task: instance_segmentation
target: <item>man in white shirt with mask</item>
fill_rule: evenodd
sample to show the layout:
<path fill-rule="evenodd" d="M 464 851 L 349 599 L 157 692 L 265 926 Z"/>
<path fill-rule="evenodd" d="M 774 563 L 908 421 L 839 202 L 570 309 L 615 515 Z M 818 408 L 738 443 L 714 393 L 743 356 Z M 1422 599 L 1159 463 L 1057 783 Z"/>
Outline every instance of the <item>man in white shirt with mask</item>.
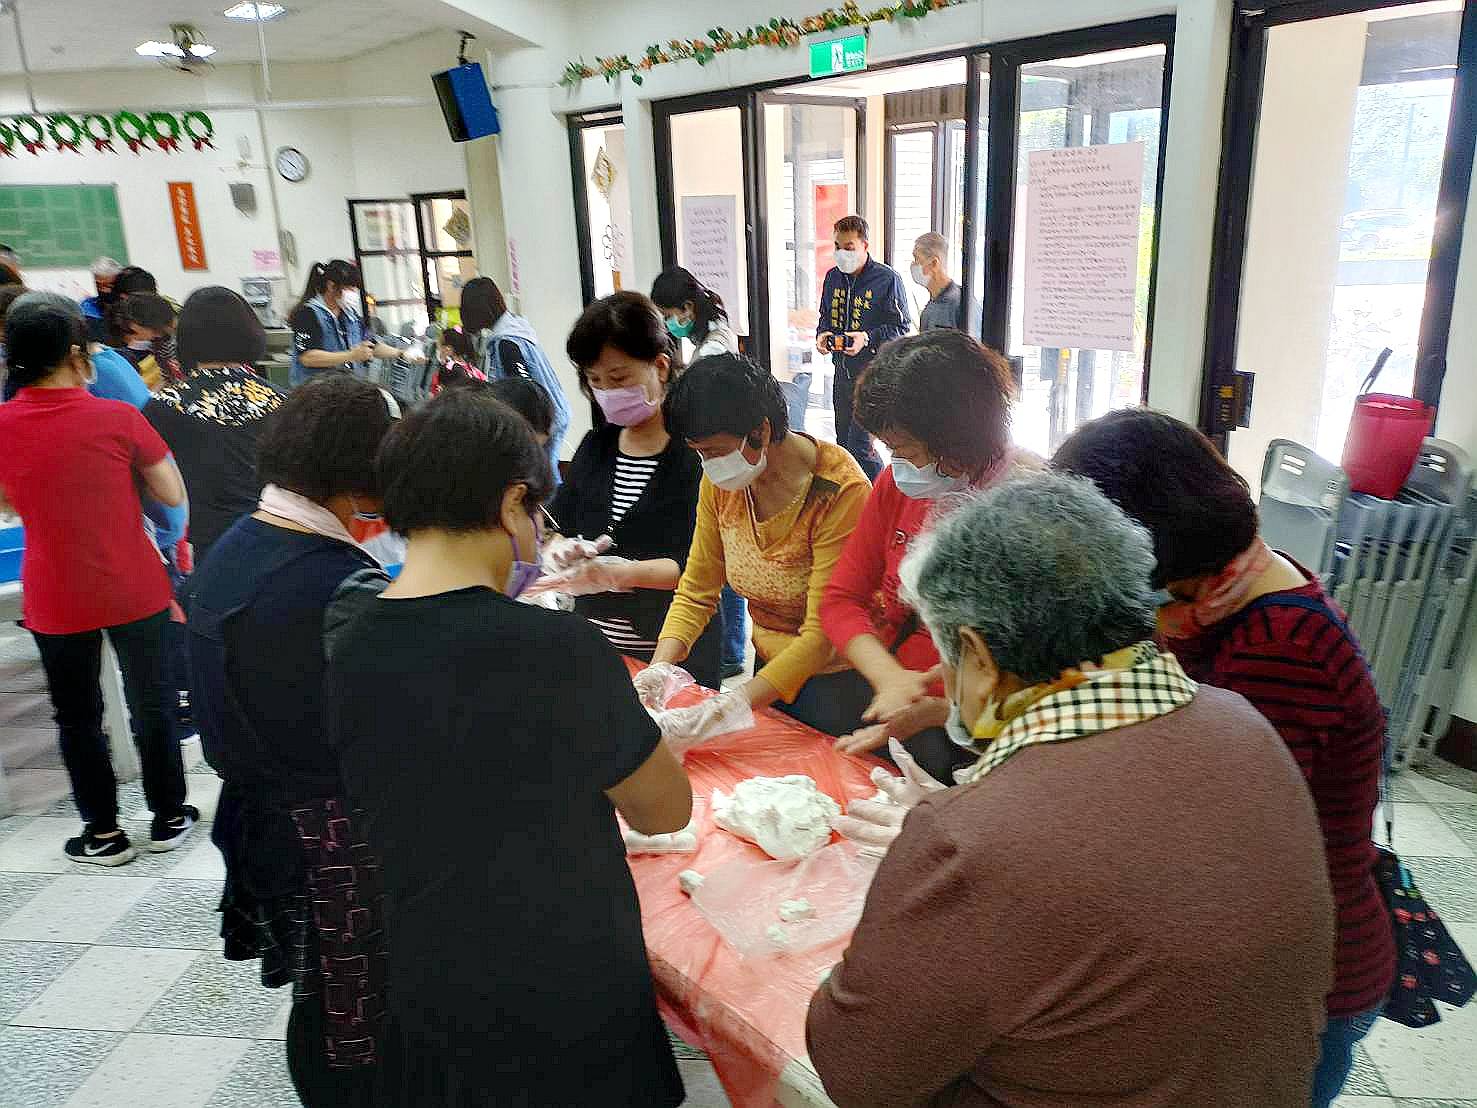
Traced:
<path fill-rule="evenodd" d="M 930 293 L 930 300 L 921 311 L 919 327 L 920 332 L 938 328 L 960 329 L 961 289 L 948 272 L 946 265 L 948 245 L 944 237 L 935 232 L 928 232 L 918 237 L 914 244 L 911 276 L 915 284 L 922 286 Z"/>
<path fill-rule="evenodd" d="M 868 433 L 851 419 L 855 383 L 883 343 L 910 331 L 910 317 L 904 280 L 897 271 L 869 256 L 868 225 L 860 215 L 847 215 L 834 224 L 835 265 L 825 276 L 821 295 L 816 350 L 832 355 L 834 368 L 833 397 L 837 442 L 851 452 L 871 480 L 880 472 L 881 463 Z"/>

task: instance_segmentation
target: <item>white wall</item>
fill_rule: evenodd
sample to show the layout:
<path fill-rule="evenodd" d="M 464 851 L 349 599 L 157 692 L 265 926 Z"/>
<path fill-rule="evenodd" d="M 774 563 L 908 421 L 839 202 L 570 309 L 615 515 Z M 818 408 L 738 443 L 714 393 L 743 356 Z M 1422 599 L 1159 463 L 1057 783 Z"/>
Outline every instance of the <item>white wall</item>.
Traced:
<path fill-rule="evenodd" d="M 133 156 L 120 141 L 116 153 L 20 155 L 0 168 L 3 183 L 116 183 L 130 262 L 154 272 L 163 291 L 180 300 L 197 286 L 220 283 L 238 289 L 241 276 L 253 275 L 252 249 L 277 249 L 278 229 L 270 188 L 275 185 L 282 228 L 295 238 L 299 264 L 287 267 L 280 290 L 284 300 L 294 299 L 313 260 L 353 255 L 346 202 L 349 198 L 406 196 L 411 192 L 466 188 L 467 178 L 463 149 L 450 141 L 432 92 L 428 74 L 454 62 L 454 41 L 442 32 L 331 64 L 272 66 L 274 100 L 387 96 L 421 97 L 424 106 L 380 109 L 211 110 L 211 104 L 253 104 L 260 96 L 259 70 L 251 66 L 221 66 L 204 76 L 138 69 L 37 75 L 36 92 L 41 111 L 75 111 L 127 105 L 132 110 L 197 107 L 209 111 L 216 128 L 213 150 L 194 151 L 186 140 L 175 155 L 152 150 Z M 209 270 L 182 270 L 164 182 L 178 180 L 194 182 Z M 268 168 L 275 150 L 288 144 L 307 155 L 311 173 L 300 183 L 287 182 Z M 0 114 L 27 110 L 23 87 L 16 77 L 0 79 Z M 245 181 L 256 188 L 257 211 L 245 216 L 231 205 L 228 184 Z M 49 273 L 27 269 L 28 279 L 41 286 L 88 278 L 81 272 Z M 243 162 L 237 142 L 244 137 L 249 152 Z"/>

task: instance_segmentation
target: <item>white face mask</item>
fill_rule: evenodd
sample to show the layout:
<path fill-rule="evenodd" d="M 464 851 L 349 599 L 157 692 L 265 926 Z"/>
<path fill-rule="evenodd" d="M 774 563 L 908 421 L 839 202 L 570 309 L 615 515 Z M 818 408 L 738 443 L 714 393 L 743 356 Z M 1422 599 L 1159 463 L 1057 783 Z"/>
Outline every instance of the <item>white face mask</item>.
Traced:
<path fill-rule="evenodd" d="M 834 253 L 835 266 L 844 274 L 851 275 L 858 271 L 863 265 L 865 256 L 864 251 L 836 249 Z"/>
<path fill-rule="evenodd" d="M 347 288 L 342 290 L 340 299 L 341 307 L 351 309 L 356 315 L 363 316 L 363 304 L 361 290 L 354 288 Z"/>
<path fill-rule="evenodd" d="M 702 467 L 705 474 L 714 486 L 725 491 L 736 492 L 746 488 L 763 473 L 767 465 L 767 455 L 763 450 L 755 463 L 747 462 L 741 448 L 721 457 L 703 460 Z"/>
<path fill-rule="evenodd" d="M 921 286 L 926 286 L 928 283 L 928 279 L 923 267 L 917 263 L 913 263 L 910 268 L 910 274 L 913 282 Z"/>

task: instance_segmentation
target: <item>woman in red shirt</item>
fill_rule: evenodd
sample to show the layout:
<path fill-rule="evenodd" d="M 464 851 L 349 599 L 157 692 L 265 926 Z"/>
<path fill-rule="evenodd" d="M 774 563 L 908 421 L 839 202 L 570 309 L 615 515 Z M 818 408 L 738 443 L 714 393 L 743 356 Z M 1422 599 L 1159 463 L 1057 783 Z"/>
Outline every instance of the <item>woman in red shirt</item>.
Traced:
<path fill-rule="evenodd" d="M 1365 658 L 1318 579 L 1287 556 L 1270 550 L 1258 535 L 1257 511 L 1246 484 L 1199 431 L 1165 414 L 1144 410 L 1114 412 L 1082 427 L 1059 448 L 1052 465 L 1087 477 L 1151 532 L 1157 560 L 1155 587 L 1166 587 L 1173 601 L 1160 609 L 1159 629 L 1192 678 L 1240 693 L 1275 726 L 1306 778 L 1319 815 L 1338 916 L 1336 972 L 1312 1095 L 1313 1108 L 1325 1108 L 1337 1097 L 1352 1066 L 1353 1048 L 1375 1022 L 1391 989 L 1396 959 L 1391 924 L 1373 875 L 1377 852 L 1370 836 L 1382 765 L 1385 717 Z"/>
<path fill-rule="evenodd" d="M 133 860 L 136 852 L 117 822 L 116 782 L 102 725 L 103 703 L 99 685 L 102 633 L 106 629 L 119 661 L 140 756 L 146 798 L 154 814 L 149 850 L 173 850 L 198 820 L 199 812 L 185 803 L 186 787 L 180 750 L 166 715 L 162 655 L 171 589 L 161 558 L 143 529 L 139 485 L 168 507 L 185 503 L 184 485 L 164 443 L 137 409 L 125 403 L 93 397 L 85 390 L 93 375 L 84 318 L 76 304 L 54 293 L 33 292 L 16 299 L 5 318 L 7 370 L 20 390 L 0 412 L 0 510 L 12 505 L 26 528 L 26 545 L 22 566 L 25 623 L 39 647 L 60 734 L 61 751 L 85 826 L 81 835 L 66 841 L 65 854 L 78 863 L 114 866 Z"/>
<path fill-rule="evenodd" d="M 914 538 L 926 527 L 938 499 L 994 485 L 1037 461 L 1010 445 L 1010 405 L 1014 390 L 1009 363 L 999 354 L 956 330 L 939 330 L 895 340 L 881 350 L 856 389 L 854 418 L 893 453 L 891 464 L 879 474 L 856 529 L 841 554 L 821 604 L 820 617 L 828 637 L 871 687 L 872 699 L 853 732 L 839 739 L 837 748 L 854 753 L 884 750 L 890 737 L 899 738 L 922 767 L 941 780 L 952 782 L 951 770 L 973 762 L 978 756 L 950 742 L 943 728 L 949 710 L 942 684 L 932 671 L 939 663 L 938 651 L 914 612 L 898 598 L 898 567 Z"/>

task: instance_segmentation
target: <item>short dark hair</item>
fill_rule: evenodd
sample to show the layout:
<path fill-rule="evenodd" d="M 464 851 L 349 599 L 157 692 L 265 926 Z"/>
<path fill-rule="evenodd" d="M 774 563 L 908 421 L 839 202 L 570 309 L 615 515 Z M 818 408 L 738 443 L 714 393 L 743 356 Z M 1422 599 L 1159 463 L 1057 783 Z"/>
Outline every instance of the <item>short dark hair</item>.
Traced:
<path fill-rule="evenodd" d="M 640 362 L 653 362 L 662 354 L 673 355 L 673 345 L 656 305 L 647 297 L 636 291 L 621 291 L 595 301 L 586 307 L 573 326 L 566 343 L 566 352 L 576 369 L 581 392 L 593 400 L 593 395 L 587 381 L 586 370 L 598 361 L 605 347 L 610 346 Z"/>
<path fill-rule="evenodd" d="M 186 300 L 179 314 L 176 338 L 180 363 L 187 368 L 203 363 L 232 363 L 253 364 L 266 358 L 266 331 L 256 313 L 237 292 L 222 286 L 207 286 L 196 290 Z"/>
<path fill-rule="evenodd" d="M 111 294 L 118 298 L 137 293 L 157 293 L 158 288 L 156 279 L 152 273 L 138 266 L 126 266 L 116 274 Z"/>
<path fill-rule="evenodd" d="M 523 416 L 536 433 L 547 436 L 551 434 L 554 416 L 553 405 L 547 393 L 541 385 L 531 380 L 519 376 L 498 379 L 487 383 L 486 390 Z"/>
<path fill-rule="evenodd" d="M 1128 515 L 1142 523 L 1152 535 L 1157 564 L 1154 576 L 1155 587 L 1219 571 L 1252 544 L 1258 532 L 1257 510 L 1246 481 L 1227 463 L 1201 431 L 1166 414 L 1145 409 L 1128 409 L 1112 412 L 1081 427 L 1062 444 L 1052 460 L 1052 467 L 1089 478 Z"/>
<path fill-rule="evenodd" d="M 663 407 L 666 426 L 671 435 L 689 441 L 699 440 L 717 434 L 729 434 L 749 439 L 767 418 L 771 427 L 771 440 L 776 443 L 784 439 L 789 430 L 786 399 L 778 383 L 768 370 L 745 358 L 731 353 L 722 353 L 699 358 L 668 388 Z"/>
<path fill-rule="evenodd" d="M 869 228 L 866 219 L 858 214 L 849 214 L 836 221 L 833 228 L 834 233 L 838 235 L 845 233 L 855 233 L 865 241 L 870 241 Z"/>
<path fill-rule="evenodd" d="M 8 386 L 16 389 L 26 387 L 48 376 L 61 364 L 75 346 L 86 352 L 88 348 L 86 323 L 77 304 L 56 292 L 32 291 L 18 296 L 11 304 L 5 316 L 4 327 Z"/>
<path fill-rule="evenodd" d="M 124 296 L 119 305 L 119 318 L 121 327 L 131 324 L 154 330 L 165 330 L 178 320 L 176 309 L 168 300 L 156 293 L 133 293 Z"/>
<path fill-rule="evenodd" d="M 856 386 L 854 419 L 875 436 L 898 430 L 921 442 L 933 457 L 961 467 L 970 475 L 978 475 L 998 461 L 1010 446 L 1010 406 L 1014 388 L 1009 363 L 1003 356 L 960 331 L 939 329 L 895 339 L 883 346 Z"/>
<path fill-rule="evenodd" d="M 3 322 L 11 304 L 18 298 L 30 290 L 21 283 L 2 283 L 0 287 L 0 322 Z"/>
<path fill-rule="evenodd" d="M 21 275 L 15 268 L 0 261 L 0 286 L 3 286 L 22 283 Z"/>
<path fill-rule="evenodd" d="M 546 452 L 539 446 L 527 421 L 486 389 L 453 389 L 445 391 L 404 419 L 387 436 L 377 459 L 385 519 L 394 531 L 407 535 L 428 529 L 467 532 L 489 529 L 497 518 L 505 491 L 516 483 L 527 486 L 525 501 L 531 509 L 553 494 L 554 483 Z"/>
<path fill-rule="evenodd" d="M 470 363 L 475 362 L 477 356 L 471 338 L 463 331 L 453 328 L 446 328 L 438 337 L 437 342 L 449 348 L 459 357 Z"/>
<path fill-rule="evenodd" d="M 462 328 L 471 336 L 495 325 L 508 310 L 504 296 L 492 278 L 480 276 L 469 280 L 461 291 L 460 308 Z"/>
<path fill-rule="evenodd" d="M 377 387 L 345 373 L 326 373 L 317 375 L 293 390 L 279 408 L 267 417 L 258 449 L 258 477 L 263 484 L 274 484 L 321 503 L 338 494 L 378 495 L 375 459 L 382 440 L 395 421 L 385 394 Z"/>

